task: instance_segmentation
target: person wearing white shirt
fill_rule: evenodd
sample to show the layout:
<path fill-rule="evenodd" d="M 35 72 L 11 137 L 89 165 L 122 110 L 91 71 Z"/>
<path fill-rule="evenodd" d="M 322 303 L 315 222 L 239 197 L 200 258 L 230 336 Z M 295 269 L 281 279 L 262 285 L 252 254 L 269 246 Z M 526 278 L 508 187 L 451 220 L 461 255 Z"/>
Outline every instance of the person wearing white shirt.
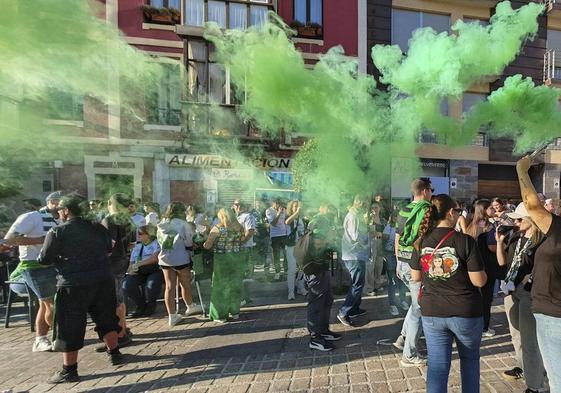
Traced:
<path fill-rule="evenodd" d="M 279 281 L 281 268 L 280 263 L 280 256 L 281 250 L 285 258 L 285 264 L 287 264 L 286 251 L 286 244 L 287 230 L 285 221 L 286 219 L 286 210 L 282 204 L 281 198 L 277 198 L 273 202 L 271 207 L 266 210 L 266 217 L 269 224 L 269 228 L 272 251 L 272 258 L 274 263 L 275 271 L 274 279 Z"/>
<path fill-rule="evenodd" d="M 244 237 L 242 240 L 242 244 L 246 268 L 244 283 L 245 284 L 250 280 L 253 275 L 254 270 L 253 259 L 253 255 L 252 255 L 255 244 L 253 237 L 256 229 L 256 221 L 254 216 L 248 212 L 248 205 L 237 198 L 232 204 L 232 208 L 237 216 L 237 220 L 244 229 Z M 249 285 L 245 285 L 242 287 L 242 302 L 249 303 L 250 301 Z"/>
<path fill-rule="evenodd" d="M 146 202 L 144 205 L 144 211 L 146 214 L 145 219 L 146 225 L 150 224 L 151 225 L 157 225 L 159 222 L 159 207 L 157 203 L 151 202 Z"/>

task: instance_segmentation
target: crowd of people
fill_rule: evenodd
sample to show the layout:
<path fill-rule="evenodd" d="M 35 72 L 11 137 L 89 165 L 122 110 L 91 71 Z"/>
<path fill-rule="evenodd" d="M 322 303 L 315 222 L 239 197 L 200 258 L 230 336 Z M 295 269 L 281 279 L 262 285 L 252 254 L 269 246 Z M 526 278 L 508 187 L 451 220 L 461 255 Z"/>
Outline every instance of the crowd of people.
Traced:
<path fill-rule="evenodd" d="M 498 198 L 475 200 L 471 206 L 458 203 L 446 194 L 435 195 L 429 178 L 418 178 L 411 184 L 412 202 L 390 207 L 381 196 L 356 195 L 343 218 L 334 207 L 321 203 L 316 210 L 304 210 L 302 201 L 274 199 L 269 207 L 253 206 L 239 199 L 212 214 L 174 200 L 161 215 L 156 203 L 141 203 L 120 192 L 111 196 L 105 204 L 98 200 L 88 201 L 76 194 L 50 193 L 44 206 L 36 199 L 24 200 L 29 211 L 19 216 L 8 231 L 2 243 L 4 253 L 18 246 L 20 262 L 9 280 L 26 284 L 40 300 L 32 351 L 62 351 L 64 365 L 49 381 L 53 383 L 78 381 L 77 354 L 83 346 L 88 312 L 95 324 L 95 330 L 103 343 L 95 350 L 106 353 L 112 365 L 124 362 L 120 349 L 133 340 L 125 319 L 153 316 L 162 293 L 170 328 L 179 323 L 184 317 L 202 313 L 202 305 L 194 302 L 191 287 L 193 273 L 211 277 L 210 319 L 222 323 L 240 318 L 240 308 L 252 300 L 248 285 L 244 285 L 260 264 L 274 282 L 286 277 L 288 301 L 295 300 L 297 294 L 308 296 L 307 319 L 311 350 L 330 351 L 342 335 L 330 330 L 333 270 L 343 265 L 347 273 L 349 289 L 337 313 L 337 321 L 349 328 L 357 326 L 356 319 L 368 313 L 361 306 L 363 294 L 382 294 L 387 285 L 388 311 L 394 317 L 406 312 L 401 331 L 393 345 L 403 352 L 401 366 L 427 366 L 427 392 L 446 392 L 454 340 L 460 357 L 462 392 L 479 392 L 479 353 L 482 337 L 492 337 L 491 306 L 498 291 L 504 294 L 504 303 L 518 366 L 504 372 L 505 379 L 525 379 L 528 392 L 539 392 L 548 385 L 551 392 L 561 392 L 561 374 L 555 366 L 561 355 L 561 243 L 561 218 L 554 214 L 553 202 L 537 195 L 528 177 L 529 159 L 524 157 L 517 165 L 523 200 L 517 207 Z M 427 359 L 417 350 L 422 331 L 426 339 Z M 185 311 L 178 305 L 176 291 L 180 292 Z M 48 339 L 50 327 L 55 327 L 54 341 Z M 127 314 L 126 304 L 134 306 Z"/>

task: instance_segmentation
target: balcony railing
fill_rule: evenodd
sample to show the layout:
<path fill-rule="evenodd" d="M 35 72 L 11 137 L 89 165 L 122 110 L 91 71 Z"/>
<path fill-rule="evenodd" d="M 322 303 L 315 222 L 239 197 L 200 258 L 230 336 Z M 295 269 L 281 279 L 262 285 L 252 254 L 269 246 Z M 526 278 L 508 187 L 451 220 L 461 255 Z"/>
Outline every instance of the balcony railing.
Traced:
<path fill-rule="evenodd" d="M 561 51 L 554 49 L 550 49 L 545 52 L 544 58 L 544 75 L 543 79 L 545 84 L 551 84 L 554 80 L 561 81 Z"/>
<path fill-rule="evenodd" d="M 177 126 L 181 125 L 182 121 L 182 116 L 181 109 L 161 108 L 155 108 L 148 113 L 147 120 L 149 124 L 164 125 L 173 126 Z"/>
<path fill-rule="evenodd" d="M 419 135 L 418 143 L 425 144 L 446 144 L 446 138 L 438 135 L 435 132 L 425 131 Z M 472 146 L 488 147 L 488 138 L 487 134 L 483 132 L 479 132 L 474 138 L 471 143 Z"/>
<path fill-rule="evenodd" d="M 549 12 L 553 10 L 555 6 L 556 9 L 559 5 L 559 1 L 555 0 L 542 0 L 542 1 L 545 6 L 546 12 Z M 557 7 L 556 6 L 557 4 Z"/>
<path fill-rule="evenodd" d="M 259 138 L 264 135 L 249 121 L 242 120 L 238 114 L 239 105 L 223 105 L 195 102 L 186 102 L 185 111 L 184 115 L 187 117 L 187 129 L 190 134 L 195 135 L 204 136 L 209 135 L 219 137 L 252 137 Z"/>

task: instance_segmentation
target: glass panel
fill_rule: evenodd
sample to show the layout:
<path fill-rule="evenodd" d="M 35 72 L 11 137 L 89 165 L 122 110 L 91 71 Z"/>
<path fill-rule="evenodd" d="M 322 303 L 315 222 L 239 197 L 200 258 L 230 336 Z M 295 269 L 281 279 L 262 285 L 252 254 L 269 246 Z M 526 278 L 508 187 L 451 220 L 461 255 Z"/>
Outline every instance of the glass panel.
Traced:
<path fill-rule="evenodd" d="M 548 29 L 547 32 L 547 49 L 550 49 L 561 50 L 561 31 L 559 30 L 554 30 Z"/>
<path fill-rule="evenodd" d="M 206 61 L 207 55 L 207 47 L 206 42 L 193 40 L 188 40 L 188 56 L 189 60 Z"/>
<path fill-rule="evenodd" d="M 185 15 L 186 24 L 192 26 L 203 26 L 205 20 L 204 17 L 204 0 L 186 0 L 185 6 L 186 10 Z"/>
<path fill-rule="evenodd" d="M 231 3 L 229 5 L 229 29 L 238 29 L 245 30 L 247 27 L 247 6 L 243 4 Z"/>
<path fill-rule="evenodd" d="M 218 26 L 225 29 L 226 27 L 226 3 L 219 1 L 208 1 L 208 22 L 217 22 Z"/>
<path fill-rule="evenodd" d="M 470 109 L 476 104 L 486 99 L 486 95 L 484 94 L 472 93 L 464 93 L 463 97 L 462 106 L 462 112 L 464 113 L 469 112 Z"/>
<path fill-rule="evenodd" d="M 207 82 L 208 80 L 205 63 L 190 61 L 188 64 L 188 90 L 191 100 L 198 102 L 205 102 L 207 94 Z"/>
<path fill-rule="evenodd" d="M 478 23 L 482 26 L 485 27 L 489 25 L 489 21 L 475 18 L 464 17 L 463 20 L 464 22 L 469 23 Z"/>
<path fill-rule="evenodd" d="M 262 26 L 266 23 L 267 19 L 267 15 L 268 9 L 266 6 L 256 6 L 252 5 L 250 8 L 251 22 L 251 26 Z"/>
<path fill-rule="evenodd" d="M 268 0 L 249 0 L 250 2 L 259 3 L 267 3 L 270 1 Z"/>
<path fill-rule="evenodd" d="M 412 35 L 413 31 L 421 26 L 420 21 L 420 12 L 395 9 L 392 9 L 392 14 L 391 41 L 392 45 L 398 45 L 404 53 L 408 50 L 408 42 Z"/>
<path fill-rule="evenodd" d="M 320 25 L 324 24 L 323 23 L 322 14 L 322 0 L 310 0 L 310 22 L 312 23 L 316 23 Z"/>
<path fill-rule="evenodd" d="M 221 103 L 225 103 L 225 74 L 224 70 L 221 65 L 214 63 L 210 63 L 209 66 L 210 86 L 209 95 L 209 99 L 213 102 L 221 104 Z"/>
<path fill-rule="evenodd" d="M 74 95 L 68 92 L 52 88 L 48 92 L 48 117 L 52 119 L 63 120 L 75 120 L 79 121 L 83 120 L 83 96 Z"/>
<path fill-rule="evenodd" d="M 164 1 L 162 0 L 150 0 L 150 5 L 156 8 L 160 8 L 164 7 Z"/>
<path fill-rule="evenodd" d="M 180 0 L 168 0 L 168 8 L 171 8 L 179 10 L 180 8 Z"/>
<path fill-rule="evenodd" d="M 302 23 L 305 24 L 307 23 L 307 0 L 295 0 L 294 3 L 294 20 Z"/>
<path fill-rule="evenodd" d="M 446 98 L 442 100 L 440 104 L 440 113 L 444 116 L 448 116 L 449 112 L 448 100 Z"/>
<path fill-rule="evenodd" d="M 438 32 L 446 32 L 450 30 L 450 15 L 443 15 L 427 13 L 423 12 L 422 15 L 422 27 L 431 27 Z"/>

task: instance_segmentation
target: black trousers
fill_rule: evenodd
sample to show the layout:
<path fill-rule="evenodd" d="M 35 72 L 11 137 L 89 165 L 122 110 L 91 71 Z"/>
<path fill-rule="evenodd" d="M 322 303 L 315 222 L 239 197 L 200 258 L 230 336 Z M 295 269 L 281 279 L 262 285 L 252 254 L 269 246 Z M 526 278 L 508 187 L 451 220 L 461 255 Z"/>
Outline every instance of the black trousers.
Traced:
<path fill-rule="evenodd" d="M 331 309 L 333 302 L 333 297 L 330 282 L 330 272 L 328 270 L 315 273 L 304 275 L 308 292 L 307 319 L 307 324 L 308 330 L 312 338 L 317 338 L 329 331 L 329 324 Z"/>
<path fill-rule="evenodd" d="M 486 330 L 489 328 L 491 312 L 491 306 L 492 306 L 494 290 L 496 278 L 492 276 L 488 276 L 487 283 L 481 289 L 482 298 L 483 304 L 484 330 Z"/>

